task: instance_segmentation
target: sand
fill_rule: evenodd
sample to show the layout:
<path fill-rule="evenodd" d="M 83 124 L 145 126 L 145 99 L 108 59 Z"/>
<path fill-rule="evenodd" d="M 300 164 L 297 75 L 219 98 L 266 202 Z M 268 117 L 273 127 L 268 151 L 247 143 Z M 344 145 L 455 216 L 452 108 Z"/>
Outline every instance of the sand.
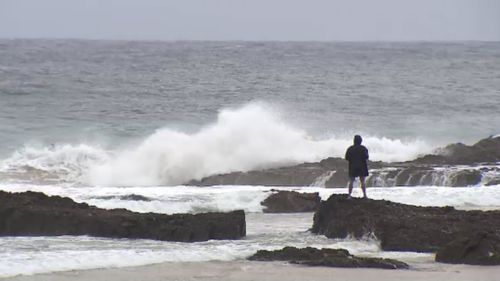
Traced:
<path fill-rule="evenodd" d="M 232 280 L 245 281 L 249 280 L 292 281 L 337 280 L 366 280 L 377 281 L 406 280 L 404 281 L 421 280 L 460 281 L 464 280 L 473 281 L 498 281 L 500 277 L 500 266 L 439 265 L 425 268 L 415 268 L 408 270 L 358 269 L 331 268 L 323 267 L 309 267 L 278 262 L 261 262 L 237 261 L 235 262 L 200 262 L 178 263 L 167 263 L 135 267 L 70 271 L 2 279 L 6 281 L 53 281 L 70 280 L 81 281 L 85 280 L 100 281 L 157 281 L 180 280 L 184 281 L 193 280 L 210 280 L 219 281 Z"/>

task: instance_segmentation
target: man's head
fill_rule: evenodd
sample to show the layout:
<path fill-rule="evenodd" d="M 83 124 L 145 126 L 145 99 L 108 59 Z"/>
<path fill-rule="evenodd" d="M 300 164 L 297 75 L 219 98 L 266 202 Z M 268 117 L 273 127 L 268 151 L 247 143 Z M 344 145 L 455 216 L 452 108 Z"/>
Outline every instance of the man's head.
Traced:
<path fill-rule="evenodd" d="M 355 135 L 354 138 L 354 144 L 356 145 L 360 145 L 362 142 L 362 137 L 359 135 Z"/>

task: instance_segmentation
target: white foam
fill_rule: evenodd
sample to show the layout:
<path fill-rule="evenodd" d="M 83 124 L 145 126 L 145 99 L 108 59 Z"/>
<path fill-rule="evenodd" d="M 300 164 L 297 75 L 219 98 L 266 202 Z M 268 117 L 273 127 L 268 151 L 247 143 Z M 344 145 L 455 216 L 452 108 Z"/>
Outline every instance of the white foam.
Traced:
<path fill-rule="evenodd" d="M 37 178 L 41 180 L 48 177 L 57 178 L 62 181 L 81 181 L 84 174 L 94 165 L 106 162 L 110 156 L 106 151 L 98 147 L 83 144 L 77 145 L 63 144 L 61 145 L 52 145 L 48 147 L 25 147 L 15 152 L 7 159 L 0 161 L 0 171 L 13 174 L 19 179 L 24 179 Z"/>
<path fill-rule="evenodd" d="M 154 185 L 163 184 L 172 185 L 184 183 L 192 179 L 196 179 L 215 174 L 278 166 L 307 161 L 317 160 L 330 154 L 331 144 L 326 141 L 316 141 L 312 139 L 304 132 L 285 123 L 275 114 L 264 106 L 252 104 L 236 110 L 224 110 L 220 112 L 217 122 L 204 128 L 197 133 L 189 134 L 165 128 L 158 131 L 133 150 L 123 152 L 109 162 L 102 165 L 93 166 L 89 173 L 89 182 L 96 185 Z"/>
<path fill-rule="evenodd" d="M 151 212 L 171 214 L 178 213 L 195 213 L 211 211 L 229 211 L 242 209 L 249 213 L 257 213 L 262 212 L 263 208 L 260 203 L 271 194 L 271 189 L 282 190 L 292 190 L 300 192 L 318 192 L 324 201 L 332 194 L 346 193 L 347 189 L 310 187 L 274 187 L 252 186 L 226 186 L 200 187 L 181 186 L 171 187 L 70 187 L 15 184 L 8 185 L 0 185 L 0 189 L 13 192 L 38 191 L 51 195 L 56 195 L 69 197 L 78 202 L 85 202 L 101 208 L 125 208 L 138 212 Z M 429 186 L 427 187 L 410 187 L 368 188 L 368 197 L 375 199 L 383 199 L 407 204 L 423 206 L 452 206 L 462 209 L 500 209 L 500 186 L 482 186 L 463 188 L 437 187 Z M 123 200 L 123 196 L 132 194 L 139 195 L 152 199 L 150 201 Z M 353 196 L 361 196 L 361 192 L 357 182 L 353 192 Z"/>
<path fill-rule="evenodd" d="M 81 236 L 75 237 L 68 236 L 58 237 L 0 237 L 0 245 L 3 249 L 0 253 L 0 277 L 7 277 L 21 274 L 26 275 L 40 273 L 84 269 L 134 266 L 165 262 L 189 262 L 242 260 L 260 250 L 264 249 L 271 250 L 279 249 L 285 246 L 328 248 L 345 248 L 355 254 L 362 254 L 376 256 L 381 253 L 377 240 L 328 239 L 324 236 L 311 234 L 306 230 L 311 226 L 312 214 L 251 214 L 247 216 L 247 238 L 238 240 L 212 241 L 189 243 L 165 242 L 160 241 L 94 238 Z"/>
<path fill-rule="evenodd" d="M 378 161 L 393 162 L 411 160 L 421 155 L 428 153 L 432 151 L 431 147 L 427 143 L 422 140 L 414 140 L 409 142 L 405 142 L 401 140 L 397 139 L 391 139 L 383 137 L 382 138 L 369 136 L 363 138 L 363 144 L 369 148 L 370 159 L 374 161 Z"/>
<path fill-rule="evenodd" d="M 45 148 L 26 147 L 14 153 L 11 157 L 0 162 L 0 171 L 17 172 L 16 177 L 25 172 L 23 167 L 32 167 L 48 173 L 65 181 L 71 181 L 96 186 L 139 186 L 176 185 L 214 174 L 242 171 L 316 161 L 332 156 L 343 157 L 346 149 L 352 143 L 351 136 L 334 136 L 324 139 L 316 139 L 299 129 L 287 123 L 277 110 L 265 104 L 252 103 L 237 109 L 226 109 L 221 111 L 216 122 L 206 126 L 199 131 L 191 134 L 167 128 L 160 129 L 136 146 L 113 151 L 107 151 L 99 147 L 84 144 L 74 145 L 68 144 Z M 370 149 L 371 160 L 398 161 L 411 159 L 422 153 L 430 151 L 431 147 L 421 140 L 406 141 L 368 136 L 364 136 L 364 144 Z M 24 177 L 33 181 L 33 174 Z"/>
<path fill-rule="evenodd" d="M 21 274 L 26 275 L 41 273 L 61 271 L 146 265 L 163 262 L 195 262 L 217 260 L 226 261 L 244 257 L 252 250 L 248 247 L 244 248 L 240 244 L 229 247 L 222 242 L 189 244 L 136 240 L 124 240 L 81 237 L 58 237 L 54 238 L 46 237 L 17 237 L 13 238 L 0 238 L 0 244 L 18 245 L 23 244 L 28 245 L 29 249 L 17 249 L 13 251 L 8 251 L 13 246 L 5 245 L 1 248 L 8 250 L 0 253 L 0 277 L 7 277 Z M 64 248 L 60 248 L 59 244 L 65 244 Z"/>
<path fill-rule="evenodd" d="M 51 195 L 69 196 L 77 201 L 91 203 L 107 208 L 125 208 L 142 212 L 175 213 L 179 212 L 218 211 L 227 211 L 237 209 L 246 209 L 247 235 L 245 239 L 230 241 L 210 241 L 198 243 L 180 243 L 143 240 L 111 239 L 80 237 L 0 237 L 0 277 L 67 270 L 131 266 L 163 262 L 211 261 L 216 260 L 227 261 L 243 259 L 261 249 L 273 250 L 287 246 L 329 248 L 344 248 L 356 255 L 396 258 L 410 263 L 432 263 L 433 254 L 380 252 L 377 240 L 329 239 L 321 235 L 313 235 L 307 231 L 312 225 L 312 213 L 298 214 L 263 214 L 260 202 L 270 194 L 271 187 L 254 186 L 200 187 L 179 186 L 175 187 L 135 187 L 131 188 L 115 187 L 71 187 L 10 184 L 0 185 L 0 189 L 17 192 L 31 190 L 44 192 Z M 414 187 L 368 188 L 368 197 L 375 199 L 384 199 L 409 204 L 427 206 L 444 206 L 449 205 L 462 209 L 500 209 L 500 186 L 456 188 L 440 187 Z M 273 189 L 292 190 L 303 192 L 319 192 L 322 199 L 327 199 L 332 193 L 345 193 L 346 189 L 332 189 L 312 187 L 273 187 Z M 139 194 L 154 200 L 150 202 L 112 199 L 102 199 L 122 195 Z M 362 196 L 359 187 L 355 186 L 353 196 Z"/>
<path fill-rule="evenodd" d="M 261 212 L 263 207 L 259 204 L 270 194 L 267 187 L 209 187 L 205 188 L 181 186 L 173 187 L 135 187 L 131 188 L 113 187 L 70 187 L 17 184 L 8 184 L 10 185 L 0 186 L 0 189 L 7 191 L 14 192 L 34 191 L 43 192 L 49 195 L 57 195 L 71 198 L 77 202 L 84 202 L 102 208 L 110 209 L 115 208 L 126 208 L 138 212 L 152 212 L 169 214 L 180 213 L 195 213 L 213 211 L 230 211 L 240 209 L 250 212 Z M 124 200 L 120 198 L 131 194 L 144 196 L 152 200 L 146 201 Z"/>

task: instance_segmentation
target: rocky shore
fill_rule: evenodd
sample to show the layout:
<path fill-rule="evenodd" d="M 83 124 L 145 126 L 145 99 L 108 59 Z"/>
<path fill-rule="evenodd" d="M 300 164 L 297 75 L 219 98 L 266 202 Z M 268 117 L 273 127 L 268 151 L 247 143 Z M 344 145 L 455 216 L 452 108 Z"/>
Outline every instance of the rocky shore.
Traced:
<path fill-rule="evenodd" d="M 273 251 L 261 250 L 247 259 L 249 260 L 260 261 L 287 261 L 292 263 L 313 266 L 344 267 L 345 268 L 370 268 L 393 269 L 405 269 L 410 268 L 406 263 L 391 259 L 358 257 L 351 255 L 346 249 L 318 249 L 309 247 L 305 248 L 287 247 L 282 249 Z"/>
<path fill-rule="evenodd" d="M 369 162 L 370 175 L 367 181 L 367 185 L 384 187 L 393 186 L 406 186 L 429 185 L 459 187 L 465 187 L 480 184 L 491 185 L 500 183 L 500 169 L 497 164 L 500 160 L 500 136 L 485 138 L 470 146 L 459 143 L 449 145 L 439 149 L 433 154 L 423 156 L 411 161 L 390 163 L 382 162 Z M 334 187 L 345 187 L 348 181 L 346 161 L 340 158 L 328 158 L 316 163 L 307 163 L 286 167 L 244 172 L 236 172 L 211 176 L 202 179 L 198 181 L 189 181 L 189 185 L 203 186 L 220 185 L 253 185 L 276 186 L 309 186 Z"/>
<path fill-rule="evenodd" d="M 211 239 L 238 239 L 246 236 L 246 228 L 245 215 L 242 210 L 225 213 L 181 214 L 169 215 L 150 213 L 137 213 L 123 209 L 114 209 L 110 210 L 102 209 L 82 203 L 77 203 L 68 198 L 56 196 L 50 196 L 37 192 L 12 193 L 0 191 L 0 236 L 48 236 L 71 235 L 86 235 L 100 237 L 123 238 L 137 238 L 170 241 L 188 242 L 205 241 Z"/>
<path fill-rule="evenodd" d="M 319 193 L 301 193 L 293 191 L 278 191 L 272 194 L 260 203 L 264 208 L 264 213 L 283 213 L 306 212 L 313 212 L 317 210 L 320 206 L 321 200 Z"/>
<path fill-rule="evenodd" d="M 359 238 L 367 236 L 372 236 L 379 240 L 383 250 L 392 251 L 437 252 L 436 260 L 442 262 L 480 264 L 500 264 L 500 211 L 463 211 L 457 210 L 452 207 L 422 207 L 402 204 L 384 200 L 349 198 L 345 195 L 333 195 L 327 200 L 322 202 L 319 210 L 315 213 L 313 226 L 311 232 L 324 235 L 330 238 L 345 238 L 349 236 Z"/>

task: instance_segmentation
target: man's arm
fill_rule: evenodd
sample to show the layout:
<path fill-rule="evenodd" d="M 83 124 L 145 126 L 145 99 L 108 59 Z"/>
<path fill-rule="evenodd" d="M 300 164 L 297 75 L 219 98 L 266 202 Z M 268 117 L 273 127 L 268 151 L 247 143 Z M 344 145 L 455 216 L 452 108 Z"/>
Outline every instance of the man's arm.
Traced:
<path fill-rule="evenodd" d="M 351 153 L 350 148 L 348 148 L 345 155 L 345 159 L 348 161 L 350 161 L 351 155 L 350 156 Z"/>

